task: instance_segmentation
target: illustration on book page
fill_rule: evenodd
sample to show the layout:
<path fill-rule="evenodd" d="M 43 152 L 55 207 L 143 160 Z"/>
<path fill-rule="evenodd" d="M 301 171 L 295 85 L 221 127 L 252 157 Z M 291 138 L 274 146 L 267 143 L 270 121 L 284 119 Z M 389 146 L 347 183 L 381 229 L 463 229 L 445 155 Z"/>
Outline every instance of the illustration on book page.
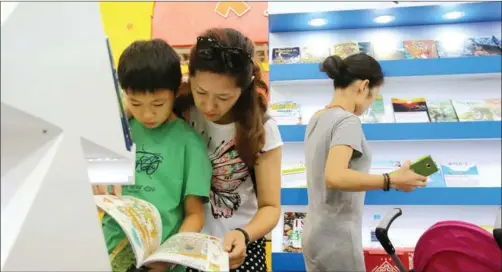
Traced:
<path fill-rule="evenodd" d="M 222 240 L 205 234 L 195 233 L 179 233 L 171 237 L 160 246 L 159 250 L 147 259 L 145 263 L 157 261 L 168 260 L 175 263 L 180 263 L 202 271 L 228 271 L 228 254 L 223 249 L 222 244 Z"/>
<path fill-rule="evenodd" d="M 129 239 L 136 256 L 137 264 L 143 262 L 145 258 L 153 253 L 157 249 L 160 244 L 162 235 L 162 224 L 158 210 L 151 204 L 143 200 L 137 198 L 124 196 L 120 198 L 112 195 L 100 195 L 95 197 L 97 205 L 105 212 L 115 219 L 121 227 Z"/>

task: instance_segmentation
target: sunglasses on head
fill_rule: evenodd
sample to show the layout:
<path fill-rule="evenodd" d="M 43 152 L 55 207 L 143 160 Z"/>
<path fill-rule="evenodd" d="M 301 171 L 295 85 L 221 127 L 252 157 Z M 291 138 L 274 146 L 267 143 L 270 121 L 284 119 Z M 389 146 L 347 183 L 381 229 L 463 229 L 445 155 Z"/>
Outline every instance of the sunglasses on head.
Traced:
<path fill-rule="evenodd" d="M 219 42 L 212 38 L 208 37 L 198 37 L 197 39 L 196 52 L 197 56 L 206 60 L 222 60 L 227 67 L 232 70 L 241 70 L 245 68 L 252 60 L 252 56 L 240 48 L 222 46 Z"/>

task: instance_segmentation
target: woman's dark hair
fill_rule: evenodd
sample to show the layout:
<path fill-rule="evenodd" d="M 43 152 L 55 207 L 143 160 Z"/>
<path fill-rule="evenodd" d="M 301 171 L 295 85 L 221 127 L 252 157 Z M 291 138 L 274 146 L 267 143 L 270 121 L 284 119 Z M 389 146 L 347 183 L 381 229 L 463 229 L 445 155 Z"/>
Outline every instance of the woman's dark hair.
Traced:
<path fill-rule="evenodd" d="M 236 148 L 241 158 L 248 167 L 253 167 L 259 154 L 265 143 L 265 133 L 264 129 L 265 115 L 268 106 L 266 97 L 269 91 L 267 84 L 263 81 L 260 67 L 258 63 L 253 61 L 255 50 L 253 42 L 237 30 L 229 28 L 212 28 L 203 33 L 200 37 L 209 38 L 217 42 L 220 46 L 230 48 L 237 48 L 247 55 L 248 53 L 249 60 L 244 66 L 237 70 L 229 67 L 222 58 L 217 58 L 209 60 L 197 54 L 195 45 L 191 50 L 189 64 L 189 74 L 192 78 L 199 71 L 226 74 L 236 79 L 237 87 L 241 88 L 242 92 L 239 98 L 231 109 L 231 113 L 235 119 L 236 125 Z M 175 107 L 177 114 L 186 110 L 194 104 L 193 98 L 190 92 L 185 89 L 188 86 L 184 86 L 184 96 L 178 98 Z M 264 93 L 260 94 L 257 89 L 261 89 Z"/>
<path fill-rule="evenodd" d="M 382 85 L 384 81 L 384 76 L 380 64 L 372 57 L 364 53 L 360 53 L 351 55 L 343 59 L 339 56 L 335 55 L 327 57 L 321 65 L 321 71 L 326 73 L 334 82 L 334 88 L 345 88 L 357 80 L 369 80 L 369 88 L 377 87 Z"/>

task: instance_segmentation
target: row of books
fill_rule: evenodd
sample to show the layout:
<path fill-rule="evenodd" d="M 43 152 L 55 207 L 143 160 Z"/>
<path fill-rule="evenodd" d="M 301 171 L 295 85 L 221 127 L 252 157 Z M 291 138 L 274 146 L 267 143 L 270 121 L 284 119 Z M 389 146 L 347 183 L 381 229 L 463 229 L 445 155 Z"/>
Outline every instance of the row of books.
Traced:
<path fill-rule="evenodd" d="M 475 163 L 465 162 L 447 162 L 439 165 L 439 171 L 428 177 L 427 187 L 475 187 L 480 185 L 480 179 L 478 167 Z M 304 163 L 295 163 L 293 164 L 285 164 L 282 168 L 282 188 L 306 188 L 306 169 Z M 374 161 L 371 166 L 370 173 L 375 174 L 381 174 L 391 172 L 401 167 L 401 162 L 388 160 L 390 161 Z"/>
<path fill-rule="evenodd" d="M 470 38 L 455 40 L 408 40 L 404 41 L 380 43 L 377 44 L 370 42 L 348 41 L 337 43 L 330 48 L 321 48 L 321 49 L 304 46 L 300 49 L 299 46 L 272 49 L 272 64 L 279 64 L 310 63 L 321 63 L 326 58 L 331 55 L 337 55 L 343 58 L 358 53 L 365 53 L 379 60 L 420 59 L 441 58 L 500 55 L 502 54 L 501 39 L 494 36 L 488 37 Z"/>
<path fill-rule="evenodd" d="M 394 120 L 390 120 L 386 118 L 384 101 L 382 96 L 378 96 L 373 103 L 360 117 L 362 123 L 386 123 L 390 122 L 403 123 L 443 122 L 472 121 L 484 121 L 501 120 L 501 99 L 467 100 L 427 100 L 423 97 L 415 98 L 391 98 Z M 269 114 L 281 125 L 299 125 L 304 124 L 304 119 L 302 115 L 301 105 L 293 101 L 280 101 L 270 104 Z"/>

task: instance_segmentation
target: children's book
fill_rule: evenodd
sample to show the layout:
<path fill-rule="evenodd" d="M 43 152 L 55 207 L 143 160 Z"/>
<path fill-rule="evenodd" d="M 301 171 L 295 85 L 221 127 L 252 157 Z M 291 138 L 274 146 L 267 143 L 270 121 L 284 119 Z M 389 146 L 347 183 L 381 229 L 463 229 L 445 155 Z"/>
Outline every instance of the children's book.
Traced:
<path fill-rule="evenodd" d="M 423 59 L 438 58 L 438 55 L 436 45 L 436 41 L 432 40 L 409 40 L 403 42 L 405 50 L 405 59 Z"/>
<path fill-rule="evenodd" d="M 322 63 L 330 54 L 329 48 L 321 48 L 306 46 L 304 46 L 301 51 L 301 62 L 304 63 Z"/>
<path fill-rule="evenodd" d="M 273 48 L 272 51 L 272 63 L 277 64 L 288 64 L 299 63 L 301 58 L 300 49 L 300 47 L 290 47 L 286 48 Z"/>
<path fill-rule="evenodd" d="M 283 240 L 283 252 L 295 252 L 299 253 L 302 252 L 302 236 L 303 228 L 306 216 L 306 213 L 302 212 L 285 212 L 284 215 Z"/>
<path fill-rule="evenodd" d="M 428 117 L 427 107 L 425 98 L 421 98 L 404 99 L 392 98 L 392 105 L 393 105 L 395 121 L 398 123 L 406 123 L 429 122 L 429 115 Z"/>
<path fill-rule="evenodd" d="M 486 102 L 487 101 L 481 100 L 451 100 L 459 120 L 460 121 L 488 121 L 493 120 L 493 114 Z"/>
<path fill-rule="evenodd" d="M 162 230 L 162 223 L 160 215 L 157 209 L 149 202 L 136 198 L 128 196 L 119 197 L 111 195 L 95 195 L 95 202 L 100 209 L 110 216 L 117 222 L 124 232 L 130 243 L 135 254 L 137 268 L 156 262 L 167 262 L 173 264 L 177 264 L 203 271 L 229 271 L 229 258 L 227 253 L 223 249 L 223 241 L 219 238 L 199 233 L 179 233 L 171 237 L 161 244 Z"/>
<path fill-rule="evenodd" d="M 493 115 L 493 120 L 501 120 L 501 99 L 485 99 L 485 101 L 488 107 L 491 111 Z"/>
<path fill-rule="evenodd" d="M 439 171 L 436 172 L 429 176 L 428 175 L 426 187 L 446 187 L 446 185 L 444 177 L 440 168 Z"/>
<path fill-rule="evenodd" d="M 383 123 L 384 121 L 385 114 L 384 109 L 384 103 L 382 95 L 378 95 L 375 99 L 371 106 L 367 109 L 365 111 L 359 118 L 360 118 L 362 123 Z"/>
<path fill-rule="evenodd" d="M 474 187 L 479 186 L 480 180 L 479 172 L 476 164 L 464 162 L 449 162 L 441 165 L 441 170 L 443 173 L 444 179 L 447 187 Z"/>
<path fill-rule="evenodd" d="M 335 55 L 339 56 L 343 59 L 351 55 L 355 54 L 360 53 L 360 47 L 357 41 L 345 41 L 347 42 L 343 42 L 337 43 L 333 46 L 331 51 L 331 55 Z"/>
<path fill-rule="evenodd" d="M 472 52 L 474 56 L 484 56 L 501 55 L 502 53 L 497 39 L 493 36 L 489 37 L 469 38 L 467 40 L 467 45 L 468 47 Z"/>
<path fill-rule="evenodd" d="M 375 59 L 380 60 L 397 60 L 404 59 L 405 57 L 405 50 L 403 44 L 403 42 L 399 41 L 395 41 L 397 42 L 389 42 L 381 43 L 383 42 L 374 43 L 373 46 L 373 50 Z"/>
<path fill-rule="evenodd" d="M 298 103 L 291 101 L 280 101 L 270 104 L 269 109 L 269 113 L 271 117 L 275 119 L 278 124 L 285 125 L 297 125 L 302 124 L 302 120 L 301 107 Z"/>
<path fill-rule="evenodd" d="M 374 52 L 373 45 L 371 42 L 358 42 L 359 47 L 359 51 L 373 57 L 374 56 Z"/>
<path fill-rule="evenodd" d="M 307 186 L 306 168 L 304 162 L 298 162 L 296 163 L 291 163 L 283 164 L 281 169 L 282 177 L 282 188 L 306 188 Z"/>
<path fill-rule="evenodd" d="M 451 102 L 451 100 L 427 100 L 427 106 L 429 115 L 431 122 L 457 122 L 458 118 Z"/>
<path fill-rule="evenodd" d="M 466 39 L 446 39 L 442 40 L 437 40 L 436 45 L 437 51 L 440 58 L 466 57 L 473 56 L 472 48 L 468 44 Z"/>

